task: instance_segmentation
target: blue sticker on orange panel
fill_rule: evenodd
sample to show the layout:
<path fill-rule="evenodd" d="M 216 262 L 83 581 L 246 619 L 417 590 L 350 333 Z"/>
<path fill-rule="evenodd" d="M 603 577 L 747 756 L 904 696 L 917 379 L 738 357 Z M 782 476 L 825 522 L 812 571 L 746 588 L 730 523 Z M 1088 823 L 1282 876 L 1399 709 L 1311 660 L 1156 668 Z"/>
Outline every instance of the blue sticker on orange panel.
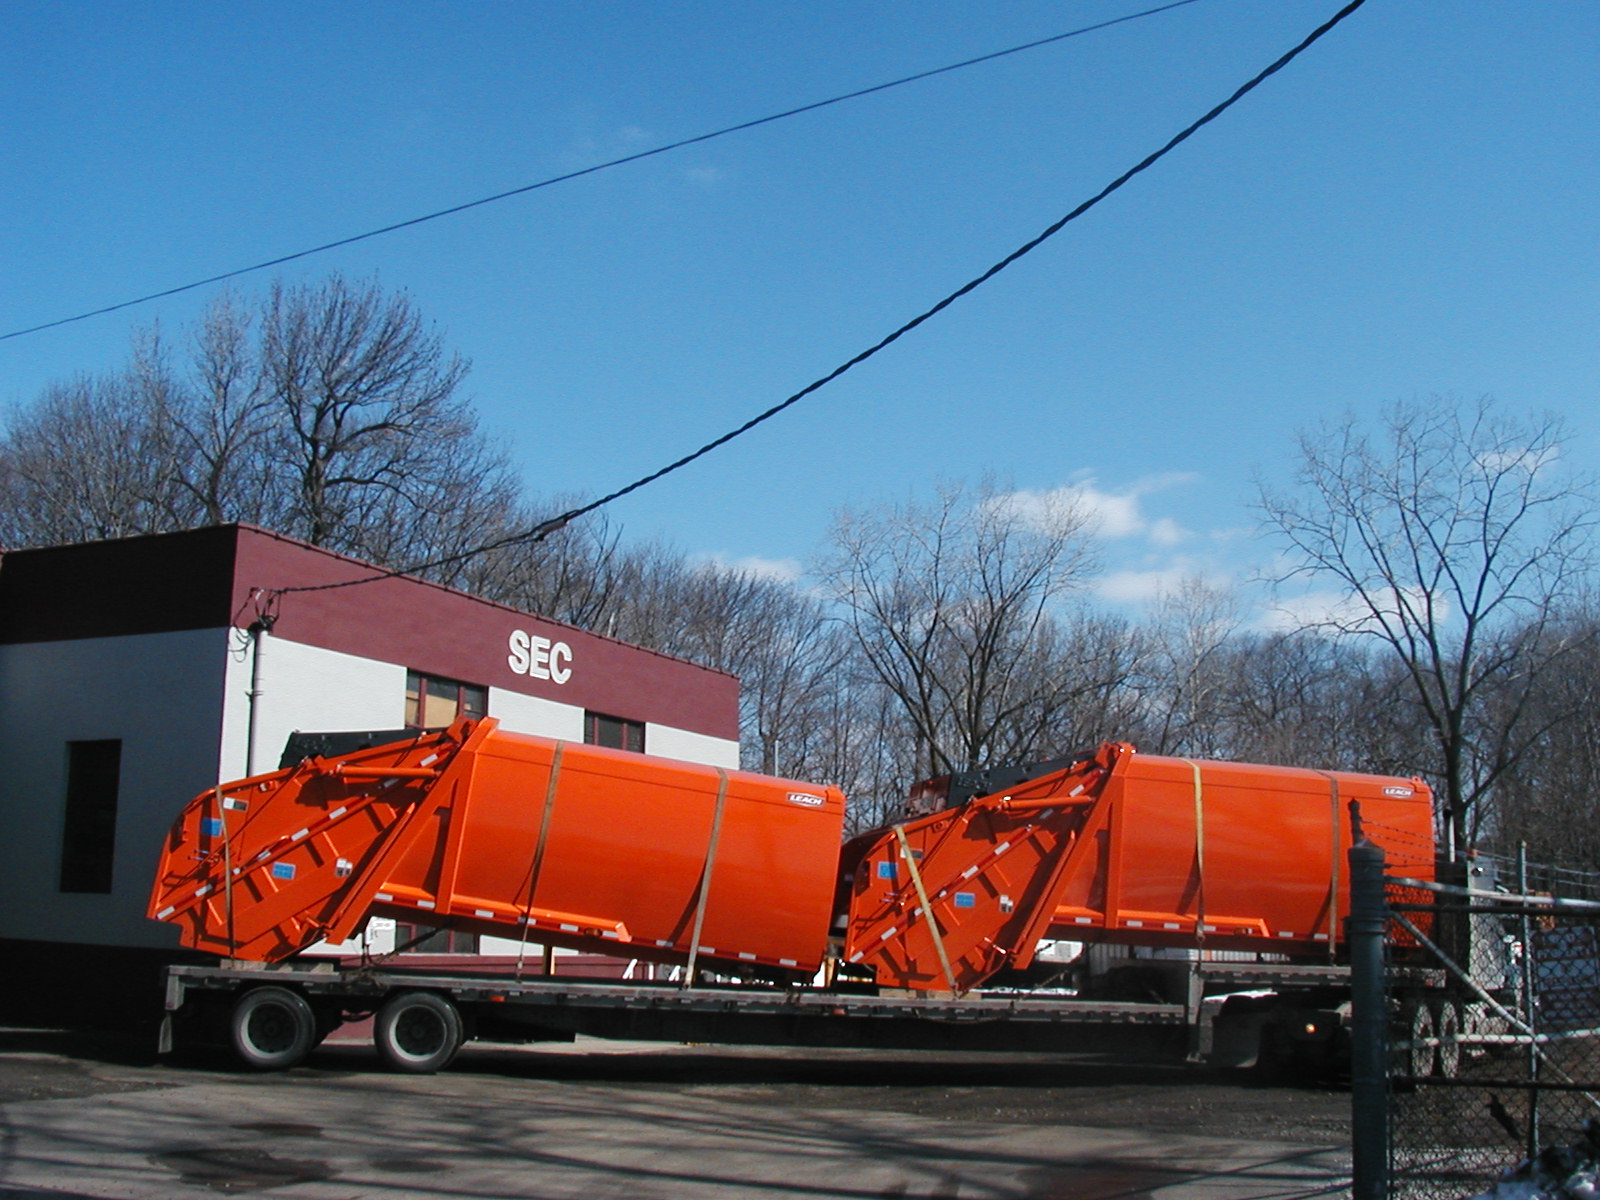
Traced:
<path fill-rule="evenodd" d="M 222 836 L 224 830 L 222 819 L 217 818 L 203 818 L 201 824 L 201 832 L 203 836 L 210 837 Z"/>
<path fill-rule="evenodd" d="M 295 878 L 296 869 L 294 864 L 283 862 L 273 863 L 271 870 L 271 874 L 273 878 L 281 880 L 291 880 Z"/>
<path fill-rule="evenodd" d="M 975 893 L 967 892 L 957 892 L 954 896 L 954 906 L 959 909 L 972 909 L 976 907 L 976 900 Z"/>
<path fill-rule="evenodd" d="M 877 878 L 884 879 L 893 880 L 897 878 L 896 864 L 892 861 L 882 861 L 877 864 L 876 873 Z"/>

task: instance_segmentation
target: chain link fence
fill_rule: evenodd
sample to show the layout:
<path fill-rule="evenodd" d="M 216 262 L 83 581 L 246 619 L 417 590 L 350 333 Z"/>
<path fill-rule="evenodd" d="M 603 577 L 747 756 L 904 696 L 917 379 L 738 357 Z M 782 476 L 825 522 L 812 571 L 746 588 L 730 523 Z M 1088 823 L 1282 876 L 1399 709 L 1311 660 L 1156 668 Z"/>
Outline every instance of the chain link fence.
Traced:
<path fill-rule="evenodd" d="M 1600 1118 L 1600 913 L 1594 877 L 1529 868 L 1528 864 L 1481 858 L 1444 883 L 1387 881 L 1384 980 L 1388 1021 L 1388 1196 L 1395 1200 L 1460 1200 L 1489 1193 L 1504 1172 L 1546 1150 L 1544 1159 L 1523 1171 L 1529 1186 L 1504 1195 L 1559 1197 L 1578 1195 L 1600 1149 L 1587 1135 L 1590 1118 Z M 1560 1186 L 1572 1178 L 1576 1192 Z"/>

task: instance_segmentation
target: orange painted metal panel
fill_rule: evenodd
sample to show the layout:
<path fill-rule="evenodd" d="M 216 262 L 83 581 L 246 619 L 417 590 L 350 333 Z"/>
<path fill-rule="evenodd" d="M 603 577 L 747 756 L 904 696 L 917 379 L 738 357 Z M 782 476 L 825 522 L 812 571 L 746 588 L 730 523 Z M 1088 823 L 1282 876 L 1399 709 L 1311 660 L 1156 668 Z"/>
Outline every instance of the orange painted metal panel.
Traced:
<path fill-rule="evenodd" d="M 698 960 L 721 969 L 814 972 L 825 950 L 845 798 L 837 789 L 501 731 L 489 717 L 405 742 L 234 783 L 196 797 L 172 829 L 150 906 L 150 916 L 179 924 L 186 945 L 242 959 L 278 961 L 324 938 L 340 941 L 374 914 L 516 938 L 525 927 L 531 940 L 667 962 Z M 698 950 L 690 949 L 698 919 Z"/>
<path fill-rule="evenodd" d="M 1434 867 L 1432 797 L 1427 786 L 1413 779 L 1129 754 L 1105 784 L 1103 801 L 1117 810 L 1119 836 L 1108 840 L 1106 853 L 1121 857 L 1122 870 L 1107 873 L 1113 886 L 1101 886 L 1098 869 L 1088 863 L 1073 873 L 1062 893 L 1050 934 L 1057 937 L 1152 945 L 1180 945 L 1328 957 L 1343 936 L 1342 922 L 1348 911 L 1347 853 L 1351 834 L 1350 803 L 1357 802 L 1370 835 L 1387 849 L 1392 868 L 1431 879 Z"/>
<path fill-rule="evenodd" d="M 996 795 L 856 839 L 845 848 L 845 869 L 850 878 L 844 959 L 871 970 L 882 985 L 959 992 L 976 986 L 1002 966 L 1027 966 L 1039 938 L 1258 951 L 1304 958 L 1335 956 L 1348 906 L 1349 804 L 1357 801 L 1370 837 L 1386 848 L 1392 868 L 1428 879 L 1435 868 L 1431 794 L 1418 780 L 1139 755 L 1127 744 L 1107 743 L 1090 759 Z"/>

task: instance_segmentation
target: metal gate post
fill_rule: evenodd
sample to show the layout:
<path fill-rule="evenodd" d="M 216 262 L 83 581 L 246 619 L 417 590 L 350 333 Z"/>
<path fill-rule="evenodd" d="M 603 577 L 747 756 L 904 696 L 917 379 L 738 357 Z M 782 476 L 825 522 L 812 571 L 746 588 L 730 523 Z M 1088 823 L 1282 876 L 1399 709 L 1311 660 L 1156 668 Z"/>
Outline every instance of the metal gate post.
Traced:
<path fill-rule="evenodd" d="M 1350 913 L 1347 926 L 1352 986 L 1351 1104 L 1353 1200 L 1385 1200 L 1388 1194 L 1388 1020 L 1384 973 L 1384 944 L 1387 922 L 1384 852 L 1362 836 L 1357 808 L 1351 804 L 1354 839 L 1347 854 L 1350 866 Z"/>

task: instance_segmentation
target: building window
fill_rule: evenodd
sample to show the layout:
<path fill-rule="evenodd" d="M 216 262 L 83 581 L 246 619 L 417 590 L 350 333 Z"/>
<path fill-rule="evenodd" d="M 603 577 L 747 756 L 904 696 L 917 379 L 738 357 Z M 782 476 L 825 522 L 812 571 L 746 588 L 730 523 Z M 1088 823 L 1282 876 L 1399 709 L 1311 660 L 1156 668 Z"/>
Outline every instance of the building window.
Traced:
<path fill-rule="evenodd" d="M 487 687 L 408 671 L 407 679 L 405 722 L 409 728 L 430 729 L 446 727 L 462 716 L 481 717 L 487 712 Z"/>
<path fill-rule="evenodd" d="M 62 893 L 110 894 L 112 885 L 120 764 L 121 743 L 120 739 L 67 742 L 67 782 L 59 888 Z"/>
<path fill-rule="evenodd" d="M 644 723 L 587 711 L 584 718 L 585 743 L 642 753 L 645 749 L 645 728 Z"/>
<path fill-rule="evenodd" d="M 452 929 L 397 922 L 395 944 L 396 948 L 405 947 L 402 953 L 417 954 L 478 954 L 480 945 L 479 934 Z"/>

